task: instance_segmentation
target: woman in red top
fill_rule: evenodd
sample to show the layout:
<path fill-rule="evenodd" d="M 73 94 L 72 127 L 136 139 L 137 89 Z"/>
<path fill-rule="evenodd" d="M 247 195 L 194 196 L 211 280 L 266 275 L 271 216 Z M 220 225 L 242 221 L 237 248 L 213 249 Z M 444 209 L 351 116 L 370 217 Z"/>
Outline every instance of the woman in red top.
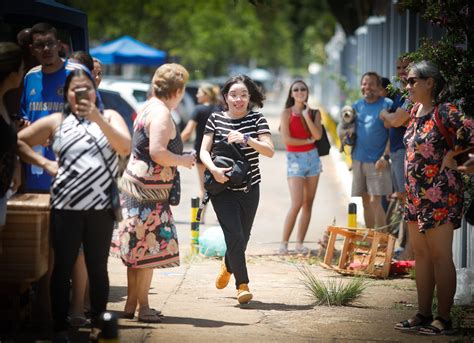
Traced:
<path fill-rule="evenodd" d="M 297 216 L 301 212 L 298 228 L 296 248 L 297 253 L 307 254 L 310 250 L 302 245 L 308 229 L 311 217 L 312 207 L 319 180 L 319 175 L 322 171 L 322 166 L 315 143 L 315 141 L 321 138 L 322 130 L 320 112 L 307 107 L 308 93 L 308 86 L 301 80 L 297 80 L 291 85 L 284 109 L 281 115 L 281 124 L 280 128 L 283 141 L 287 148 L 287 176 L 291 199 L 291 205 L 284 222 L 283 235 L 279 253 L 284 254 L 288 253 L 288 242 L 296 222 Z"/>

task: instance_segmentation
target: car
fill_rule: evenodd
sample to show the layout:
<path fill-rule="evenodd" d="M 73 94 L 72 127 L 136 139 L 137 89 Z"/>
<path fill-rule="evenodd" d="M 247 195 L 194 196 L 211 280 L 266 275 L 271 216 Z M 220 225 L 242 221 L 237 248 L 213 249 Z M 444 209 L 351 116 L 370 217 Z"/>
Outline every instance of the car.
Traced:
<path fill-rule="evenodd" d="M 135 109 L 137 113 L 141 107 L 149 97 L 151 92 L 150 88 L 151 84 L 140 81 L 135 81 L 119 79 L 104 78 L 98 88 L 112 91 L 119 92 L 123 98 L 127 100 Z M 183 130 L 188 121 L 195 106 L 193 99 L 189 94 L 185 93 L 182 100 L 176 109 L 172 111 L 173 118 L 180 130 Z"/>
<path fill-rule="evenodd" d="M 99 88 L 98 91 L 102 100 L 105 109 L 112 109 L 116 111 L 121 114 L 124 119 L 131 134 L 133 133 L 133 123 L 136 117 L 136 111 L 134 107 L 125 100 L 119 92 L 112 91 Z"/>
<path fill-rule="evenodd" d="M 120 93 L 122 97 L 138 111 L 148 98 L 150 91 L 150 83 L 140 82 L 142 81 L 136 81 L 117 79 L 112 79 L 104 78 L 100 84 L 98 89 L 103 89 L 118 92 Z"/>

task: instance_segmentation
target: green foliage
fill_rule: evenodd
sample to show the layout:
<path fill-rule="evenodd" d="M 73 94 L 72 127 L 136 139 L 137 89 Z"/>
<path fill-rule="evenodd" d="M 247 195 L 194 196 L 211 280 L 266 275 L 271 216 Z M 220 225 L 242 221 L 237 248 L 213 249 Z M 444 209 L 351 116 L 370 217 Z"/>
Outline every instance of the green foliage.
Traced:
<path fill-rule="evenodd" d="M 339 74 L 330 74 L 330 79 L 334 80 L 339 88 L 341 93 L 341 102 L 342 102 L 346 105 L 351 105 L 361 97 L 360 89 L 351 87 L 349 83 L 345 77 Z"/>
<path fill-rule="evenodd" d="M 315 301 L 318 305 L 337 306 L 344 306 L 353 302 L 360 297 L 369 284 L 367 280 L 361 277 L 347 278 L 344 281 L 342 278 L 323 280 L 317 277 L 306 267 L 302 267 L 298 269 L 302 277 L 301 279 L 308 293 Z"/>
<path fill-rule="evenodd" d="M 439 42 L 426 39 L 422 41 L 418 50 L 407 55 L 413 60 L 418 61 L 424 59 L 435 62 L 450 86 L 449 93 L 445 95 L 445 100 L 455 103 L 469 116 L 474 116 L 474 80 L 471 76 L 474 69 L 474 52 L 472 45 L 474 36 L 473 15 L 472 7 L 469 0 L 444 1 L 432 0 L 399 0 L 399 6 L 401 11 L 408 9 L 421 14 L 423 18 L 434 24 L 446 29 L 446 33 Z"/>
<path fill-rule="evenodd" d="M 330 13 L 325 1 L 299 0 L 295 1 L 279 0 L 255 0 L 251 1 L 239 0 L 175 0 L 171 1 L 157 0 L 116 0 L 113 4 L 107 0 L 58 0 L 63 4 L 71 6 L 87 13 L 90 41 L 92 46 L 114 39 L 126 34 L 168 53 L 170 60 L 183 63 L 194 77 L 200 77 L 224 74 L 230 64 L 256 65 L 276 70 L 281 67 L 307 69 L 308 62 L 325 60 L 324 44 L 332 36 L 336 22 Z"/>

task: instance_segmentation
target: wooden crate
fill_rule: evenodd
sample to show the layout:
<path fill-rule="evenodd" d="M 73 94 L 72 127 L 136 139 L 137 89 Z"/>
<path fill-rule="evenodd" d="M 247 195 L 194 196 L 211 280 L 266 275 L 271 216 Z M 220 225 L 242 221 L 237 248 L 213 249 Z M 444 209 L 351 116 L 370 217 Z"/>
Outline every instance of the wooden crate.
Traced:
<path fill-rule="evenodd" d="M 0 282 L 9 282 L 11 283 L 36 281 L 47 272 L 48 264 L 49 238 L 49 208 L 50 198 L 49 194 L 34 194 L 27 193 L 14 195 L 7 203 L 7 213 L 6 224 L 2 232 L 2 252 L 0 255 Z"/>
<path fill-rule="evenodd" d="M 389 274 L 396 238 L 389 234 L 370 229 L 360 228 L 337 227 L 331 226 L 326 230 L 330 233 L 324 261 L 321 265 L 326 268 L 331 269 L 343 274 L 358 275 L 364 275 L 383 278 L 387 278 Z M 343 243 L 340 256 L 334 265 L 333 262 L 336 241 L 338 236 L 343 236 Z"/>

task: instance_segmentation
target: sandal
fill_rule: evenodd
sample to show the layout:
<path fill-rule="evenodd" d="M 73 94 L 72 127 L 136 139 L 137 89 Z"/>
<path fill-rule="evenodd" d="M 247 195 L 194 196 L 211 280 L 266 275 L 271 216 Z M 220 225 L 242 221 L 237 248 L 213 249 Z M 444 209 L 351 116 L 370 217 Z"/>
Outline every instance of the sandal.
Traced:
<path fill-rule="evenodd" d="M 122 314 L 122 318 L 124 319 L 128 319 L 132 320 L 134 318 L 135 314 L 136 313 L 132 313 L 126 312 L 124 311 Z"/>
<path fill-rule="evenodd" d="M 441 317 L 437 316 L 432 323 L 425 325 L 420 328 L 419 332 L 424 335 L 453 335 L 456 331 L 456 330 L 452 328 L 452 324 L 451 320 L 447 320 Z M 443 326 L 441 328 L 432 324 L 437 321 Z"/>
<path fill-rule="evenodd" d="M 162 321 L 162 319 L 161 312 L 153 310 L 154 309 L 147 309 L 145 313 L 139 313 L 138 318 L 138 322 L 147 323 L 161 323 Z"/>
<path fill-rule="evenodd" d="M 72 316 L 69 320 L 70 325 L 73 327 L 83 327 L 89 324 L 89 322 L 85 316 L 81 315 L 75 315 L 77 316 Z"/>
<path fill-rule="evenodd" d="M 415 330 L 419 329 L 419 328 L 429 324 L 433 321 L 433 317 L 432 315 L 426 316 L 418 312 L 415 316 L 407 320 L 404 320 L 398 323 L 394 326 L 394 329 L 399 330 L 406 331 L 411 330 Z"/>

